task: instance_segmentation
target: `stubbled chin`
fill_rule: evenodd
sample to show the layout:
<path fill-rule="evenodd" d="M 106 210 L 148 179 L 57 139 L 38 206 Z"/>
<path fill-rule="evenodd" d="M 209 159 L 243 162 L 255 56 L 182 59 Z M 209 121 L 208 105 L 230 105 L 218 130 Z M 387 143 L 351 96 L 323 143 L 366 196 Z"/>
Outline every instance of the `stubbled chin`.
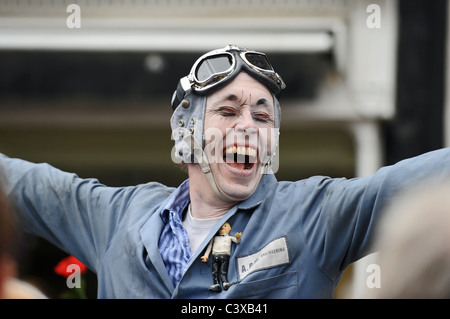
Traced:
<path fill-rule="evenodd" d="M 232 198 L 240 201 L 246 199 L 251 196 L 256 189 L 262 176 L 259 173 L 258 165 L 254 164 L 251 170 L 245 170 L 233 167 L 234 166 L 227 163 L 223 163 L 219 165 L 227 165 L 231 167 L 221 167 L 219 176 L 215 173 L 215 178 L 217 185 L 222 192 L 226 195 Z M 238 165 L 244 165 L 242 164 L 237 164 Z M 235 165 L 236 163 L 232 163 Z"/>

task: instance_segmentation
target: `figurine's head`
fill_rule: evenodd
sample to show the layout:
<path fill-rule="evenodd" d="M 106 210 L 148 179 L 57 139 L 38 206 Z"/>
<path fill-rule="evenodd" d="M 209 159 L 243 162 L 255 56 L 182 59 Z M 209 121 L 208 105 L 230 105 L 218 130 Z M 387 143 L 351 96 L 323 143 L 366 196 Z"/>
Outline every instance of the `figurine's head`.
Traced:
<path fill-rule="evenodd" d="M 218 233 L 221 235 L 226 235 L 230 233 L 231 229 L 231 225 L 227 222 L 225 222 L 219 230 Z"/>

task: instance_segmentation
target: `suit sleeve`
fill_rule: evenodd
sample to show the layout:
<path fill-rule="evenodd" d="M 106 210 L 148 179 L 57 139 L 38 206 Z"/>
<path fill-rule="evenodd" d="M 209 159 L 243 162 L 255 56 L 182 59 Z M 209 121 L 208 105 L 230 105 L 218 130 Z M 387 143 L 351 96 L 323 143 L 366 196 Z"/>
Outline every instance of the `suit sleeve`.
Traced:
<path fill-rule="evenodd" d="M 347 179 L 335 179 L 323 177 L 315 177 L 308 180 L 302 185 L 301 197 L 303 217 L 302 222 L 302 229 L 310 250 L 317 259 L 317 262 L 325 274 L 331 278 L 336 279 L 349 264 L 372 252 L 371 244 L 374 237 L 378 221 L 387 205 L 399 192 L 422 182 L 431 181 L 448 180 L 450 172 L 450 149 L 443 149 L 424 154 L 420 156 L 402 161 L 394 165 L 382 168 L 373 175 L 361 178 Z"/>
<path fill-rule="evenodd" d="M 23 160 L 9 158 L 0 154 L 0 166 L 2 187 L 13 206 L 21 227 L 26 231 L 46 239 L 62 249 L 76 256 L 91 269 L 95 271 L 97 263 L 106 250 L 122 214 L 126 208 L 127 199 L 132 195 L 133 188 L 118 188 L 106 187 L 94 179 L 81 179 L 77 175 L 61 171 L 47 164 L 35 164 Z"/>

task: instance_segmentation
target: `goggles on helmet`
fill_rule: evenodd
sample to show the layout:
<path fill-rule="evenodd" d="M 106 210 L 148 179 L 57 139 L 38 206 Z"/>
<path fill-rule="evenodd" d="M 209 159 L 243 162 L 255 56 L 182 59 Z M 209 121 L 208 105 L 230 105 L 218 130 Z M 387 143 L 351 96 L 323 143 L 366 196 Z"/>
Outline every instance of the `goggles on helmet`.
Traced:
<path fill-rule="evenodd" d="M 233 45 L 229 45 L 224 48 L 212 51 L 205 54 L 198 59 L 193 66 L 188 76 L 184 77 L 180 81 L 179 89 L 182 89 L 183 93 L 190 89 L 201 95 L 205 95 L 214 90 L 224 85 L 236 77 L 240 71 L 245 71 L 263 83 L 279 98 L 281 92 L 286 86 L 283 80 L 274 70 L 266 55 L 264 53 L 248 50 Z M 179 102 L 181 92 L 177 92 L 177 102 Z M 179 103 L 173 103 L 173 108 L 177 107 Z"/>

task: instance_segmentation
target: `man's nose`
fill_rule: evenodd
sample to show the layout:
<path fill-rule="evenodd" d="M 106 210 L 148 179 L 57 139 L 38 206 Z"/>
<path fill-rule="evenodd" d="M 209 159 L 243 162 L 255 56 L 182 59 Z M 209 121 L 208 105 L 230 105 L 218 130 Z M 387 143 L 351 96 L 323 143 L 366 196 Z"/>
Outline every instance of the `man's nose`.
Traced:
<path fill-rule="evenodd" d="M 237 120 L 236 127 L 235 125 L 236 130 L 243 132 L 249 132 L 257 128 L 255 121 L 252 116 L 251 112 L 249 109 L 245 108 L 246 109 L 243 109 L 240 115 Z"/>

